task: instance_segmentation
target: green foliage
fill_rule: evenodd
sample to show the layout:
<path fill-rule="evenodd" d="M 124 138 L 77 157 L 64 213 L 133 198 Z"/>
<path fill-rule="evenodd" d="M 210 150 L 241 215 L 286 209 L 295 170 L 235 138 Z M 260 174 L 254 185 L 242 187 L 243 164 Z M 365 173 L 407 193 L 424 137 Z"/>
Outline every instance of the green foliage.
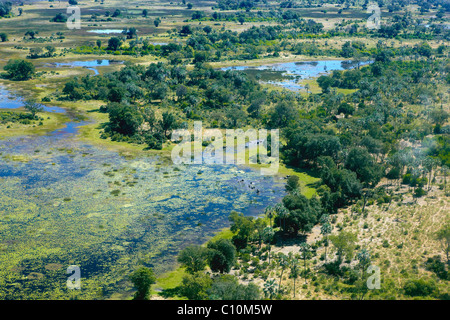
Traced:
<path fill-rule="evenodd" d="M 447 263 L 449 263 L 450 261 L 450 223 L 447 223 L 441 227 L 441 229 L 436 232 L 436 239 L 440 242 L 440 246 L 447 259 Z"/>
<path fill-rule="evenodd" d="M 209 275 L 200 272 L 200 273 L 191 274 L 187 274 L 183 277 L 182 282 L 180 289 L 181 294 L 186 297 L 190 300 L 203 300 L 207 299 L 208 295 L 208 291 L 210 288 L 213 282 Z"/>
<path fill-rule="evenodd" d="M 12 10 L 12 3 L 9 1 L 1 1 L 0 4 L 0 17 L 4 17 L 9 16 Z"/>
<path fill-rule="evenodd" d="M 33 119 L 35 118 L 36 114 L 36 113 L 44 111 L 43 110 L 43 106 L 35 101 L 33 100 L 26 100 L 23 107 L 31 113 Z"/>
<path fill-rule="evenodd" d="M 415 297 L 421 296 L 419 297 L 433 296 L 435 295 L 437 290 L 437 286 L 435 282 L 433 280 L 415 279 L 413 280 L 408 280 L 403 287 L 403 289 L 405 293 L 405 295 Z"/>
<path fill-rule="evenodd" d="M 329 239 L 337 251 L 338 257 L 338 262 L 342 262 L 344 255 L 347 259 L 351 259 L 356 246 L 357 235 L 350 232 L 342 231 L 337 235 L 329 235 Z"/>
<path fill-rule="evenodd" d="M 178 258 L 178 262 L 184 267 L 185 267 L 187 272 L 191 274 L 195 274 L 196 273 L 204 270 L 207 264 L 207 254 L 208 254 L 206 249 L 200 246 L 188 246 L 180 252 Z"/>
<path fill-rule="evenodd" d="M 8 35 L 6 33 L 2 32 L 0 32 L 0 42 L 7 42 L 8 40 Z"/>
<path fill-rule="evenodd" d="M 20 112 L 5 111 L 1 111 L 0 114 L 0 123 L 4 124 L 11 123 L 15 123 L 30 124 L 32 120 L 36 120 L 35 119 L 32 114 Z"/>
<path fill-rule="evenodd" d="M 379 182 L 382 177 L 383 172 L 382 168 L 379 164 L 375 162 L 373 158 L 365 148 L 352 148 L 350 150 L 345 163 L 345 167 L 350 170 L 356 173 L 357 177 L 363 184 L 371 186 L 375 186 Z"/>
<path fill-rule="evenodd" d="M 142 123 L 143 119 L 142 115 L 138 112 L 137 108 L 133 106 L 124 104 L 112 104 L 109 109 L 109 128 L 113 131 L 125 135 L 133 136 L 137 132 L 138 128 Z"/>
<path fill-rule="evenodd" d="M 214 300 L 260 300 L 260 289 L 256 284 L 250 283 L 248 285 L 240 284 L 238 280 L 235 276 L 229 275 L 222 275 L 214 279 L 211 287 L 208 291 L 209 299 Z"/>
<path fill-rule="evenodd" d="M 68 18 L 67 15 L 66 15 L 62 13 L 58 13 L 49 21 L 54 22 L 63 23 L 67 22 Z"/>
<path fill-rule="evenodd" d="M 286 187 L 285 187 L 287 192 L 299 191 L 300 189 L 299 181 L 299 177 L 295 175 L 291 176 L 287 179 Z"/>
<path fill-rule="evenodd" d="M 122 44 L 122 40 L 120 38 L 116 37 L 113 37 L 108 40 L 108 45 L 107 50 L 113 51 L 117 51 L 120 47 Z"/>
<path fill-rule="evenodd" d="M 209 250 L 208 254 L 209 256 L 208 263 L 210 267 L 213 272 L 228 273 L 233 265 L 235 261 L 236 257 L 236 248 L 230 240 L 226 239 L 220 239 L 216 241 L 208 242 L 207 247 Z"/>
<path fill-rule="evenodd" d="M 425 264 L 426 269 L 435 273 L 440 279 L 445 280 L 450 280 L 450 272 L 446 269 L 446 265 L 445 263 L 441 261 L 441 257 L 439 256 L 436 256 L 428 258 Z"/>
<path fill-rule="evenodd" d="M 31 79 L 35 74 L 35 69 L 34 65 L 30 62 L 24 60 L 12 59 L 8 61 L 8 62 L 4 67 L 4 69 L 7 73 L 7 77 L 12 80 L 17 81 L 25 81 Z"/>
<path fill-rule="evenodd" d="M 255 229 L 255 223 L 252 217 L 245 217 L 242 213 L 238 213 L 234 211 L 230 214 L 229 219 L 232 223 L 230 229 L 234 233 L 232 241 L 236 248 L 238 250 L 242 249 L 246 247 L 251 236 Z"/>
<path fill-rule="evenodd" d="M 156 282 L 156 278 L 151 268 L 141 267 L 130 275 L 130 279 L 137 291 L 134 296 L 134 300 L 148 300 L 150 292 L 150 286 Z"/>

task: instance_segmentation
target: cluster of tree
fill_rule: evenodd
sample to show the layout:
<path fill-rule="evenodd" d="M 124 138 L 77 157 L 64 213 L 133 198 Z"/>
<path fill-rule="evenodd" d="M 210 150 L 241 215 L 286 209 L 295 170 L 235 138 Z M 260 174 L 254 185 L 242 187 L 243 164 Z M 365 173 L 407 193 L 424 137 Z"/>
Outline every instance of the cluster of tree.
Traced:
<path fill-rule="evenodd" d="M 230 213 L 231 229 L 233 235 L 232 240 L 219 240 L 227 244 L 225 248 L 236 248 L 230 250 L 237 259 L 234 265 L 236 275 L 245 277 L 250 273 L 254 279 L 259 277 L 265 281 L 261 291 L 267 299 L 282 298 L 284 294 L 288 293 L 288 288 L 281 284 L 286 275 L 293 281 L 293 292 L 295 298 L 296 290 L 296 280 L 301 276 L 306 280 L 303 288 L 307 287 L 307 279 L 318 279 L 311 269 L 311 259 L 317 255 L 317 250 L 323 242 L 327 248 L 331 243 L 335 254 L 327 260 L 327 250 L 321 260 L 326 260 L 318 270 L 333 277 L 341 278 L 347 285 L 344 291 L 354 298 L 362 299 L 367 292 L 367 276 L 365 272 L 370 265 L 371 259 L 369 251 L 356 247 L 357 235 L 343 231 L 331 235 L 333 229 L 330 217 L 326 214 L 322 214 L 318 220 L 323 240 L 310 245 L 304 241 L 298 246 L 298 252 L 282 253 L 272 253 L 270 248 L 283 238 L 283 234 L 296 223 L 292 221 L 296 219 L 302 220 L 301 225 L 314 224 L 307 216 L 315 214 L 313 207 L 320 207 L 318 201 L 307 204 L 308 200 L 298 196 L 298 179 L 291 179 L 287 185 L 291 193 L 284 201 L 265 211 L 266 217 L 253 218 L 234 212 Z M 253 299 L 259 296 L 259 289 L 255 286 L 244 286 L 236 288 L 237 280 L 230 275 L 226 276 L 235 284 L 230 287 L 223 284 L 228 290 L 221 290 L 213 295 L 211 289 L 215 287 L 216 280 L 204 272 L 205 268 L 208 264 L 213 265 L 212 255 L 207 253 L 211 247 L 215 248 L 218 246 L 209 244 L 205 247 L 192 246 L 182 250 L 179 256 L 179 261 L 189 274 L 184 278 L 180 287 L 181 294 L 192 299 L 238 299 L 242 298 Z M 357 262 L 352 268 L 343 263 L 348 263 L 354 260 Z M 297 208 L 298 212 L 290 211 L 285 207 L 284 203 L 291 208 Z M 276 274 L 280 279 L 269 278 L 269 274 Z M 308 212 L 301 217 L 303 209 Z M 278 225 L 272 227 L 272 220 Z M 227 261 L 224 257 L 218 261 Z M 238 296 L 235 292 L 241 292 Z"/>
<path fill-rule="evenodd" d="M 235 10 L 242 9 L 249 10 L 262 3 L 264 1 L 256 0 L 218 0 L 217 3 L 217 7 L 222 10 Z"/>
<path fill-rule="evenodd" d="M 24 60 L 16 59 L 10 59 L 3 69 L 7 72 L 6 77 L 11 80 L 16 81 L 25 81 L 31 79 L 35 74 L 35 69 L 34 65 L 30 62 Z"/>
<path fill-rule="evenodd" d="M 49 45 L 45 47 L 46 51 L 46 52 L 40 47 L 38 47 L 30 48 L 28 58 L 33 59 L 43 58 L 47 58 L 55 56 L 56 49 L 54 46 L 50 45 Z"/>
<path fill-rule="evenodd" d="M 67 22 L 68 18 L 69 17 L 65 14 L 61 13 L 57 13 L 50 21 L 52 22 L 63 23 Z"/>
<path fill-rule="evenodd" d="M 152 140 L 165 141 L 170 135 L 175 126 L 179 125 L 179 120 L 202 119 L 214 123 L 222 127 L 240 127 L 247 122 L 247 113 L 243 107 L 247 102 L 248 97 L 253 93 L 261 90 L 260 85 L 243 74 L 232 71 L 225 72 L 213 69 L 203 64 L 197 64 L 193 70 L 187 70 L 185 66 L 155 63 L 146 68 L 141 66 L 127 66 L 120 71 L 102 76 L 75 78 L 67 82 L 63 90 L 66 99 L 75 100 L 89 100 L 93 99 L 105 101 L 106 105 L 101 109 L 110 114 L 110 123 L 105 133 L 111 136 L 133 137 L 132 142 Z M 173 109 L 173 112 L 156 113 L 156 106 L 162 106 L 166 109 Z M 154 138 L 146 138 L 149 134 Z"/>
<path fill-rule="evenodd" d="M 137 37 L 135 28 L 129 28 L 123 33 L 132 41 L 126 42 L 125 37 L 114 37 L 109 40 L 107 48 L 84 46 L 71 50 L 78 53 L 100 53 L 104 50 L 127 55 L 154 55 L 172 59 L 189 61 L 194 63 L 198 62 L 219 61 L 233 58 L 238 60 L 251 59 L 256 59 L 264 55 L 278 55 L 282 47 L 278 44 L 274 45 L 269 43 L 274 41 L 278 42 L 283 41 L 282 48 L 286 48 L 291 39 L 310 37 L 316 37 L 317 29 L 324 27 L 312 20 L 307 20 L 300 19 L 294 29 L 283 26 L 266 26 L 254 27 L 238 34 L 229 30 L 220 30 L 214 29 L 210 26 L 200 27 L 193 27 L 189 25 L 182 26 L 178 32 L 179 36 L 188 38 L 184 46 L 173 43 L 165 45 L 152 45 L 151 40 Z M 323 54 L 334 54 L 338 51 L 319 50 L 315 44 L 316 52 Z M 291 51 L 302 54 L 299 46 Z"/>
<path fill-rule="evenodd" d="M 257 300 L 260 296 L 260 292 L 259 287 L 253 284 L 245 285 L 239 283 L 236 277 L 228 274 L 236 261 L 236 248 L 230 240 L 224 239 L 208 242 L 206 247 L 198 246 L 189 246 L 182 250 L 178 256 L 178 260 L 187 273 L 183 278 L 179 290 L 182 295 L 192 300 L 203 300 L 207 299 L 216 300 Z M 204 272 L 206 266 L 209 266 L 210 270 L 217 275 L 212 277 Z"/>
<path fill-rule="evenodd" d="M 1 1 L 0 4 L 0 17 L 6 17 L 10 15 L 12 10 L 12 3 L 8 1 Z"/>
<path fill-rule="evenodd" d="M 0 112 L 0 123 L 3 124 L 13 123 L 30 124 L 33 120 L 37 119 L 30 113 L 17 112 L 7 111 L 2 111 L 4 112 Z"/>

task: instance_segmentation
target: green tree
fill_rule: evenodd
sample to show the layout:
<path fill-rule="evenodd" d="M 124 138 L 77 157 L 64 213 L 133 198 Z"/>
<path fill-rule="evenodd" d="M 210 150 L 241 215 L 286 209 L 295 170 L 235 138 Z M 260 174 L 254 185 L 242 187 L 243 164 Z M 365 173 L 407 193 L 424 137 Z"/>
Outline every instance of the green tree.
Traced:
<path fill-rule="evenodd" d="M 1 42 L 5 42 L 8 41 L 8 35 L 6 33 L 2 32 L 0 34 L 0 40 Z"/>
<path fill-rule="evenodd" d="M 300 245 L 301 258 L 303 259 L 304 263 L 304 271 L 305 285 L 307 282 L 307 271 L 306 262 L 307 260 L 310 256 L 311 246 L 306 242 L 302 242 Z"/>
<path fill-rule="evenodd" d="M 441 248 L 446 256 L 447 260 L 447 264 L 450 264 L 450 258 L 449 260 L 450 250 L 450 223 L 446 223 L 436 234 L 436 239 L 440 242 Z"/>
<path fill-rule="evenodd" d="M 30 112 L 31 113 L 33 118 L 35 118 L 37 112 L 42 112 L 43 110 L 43 106 L 36 101 L 34 100 L 28 100 L 24 102 L 24 108 Z"/>
<path fill-rule="evenodd" d="M 182 267 L 185 267 L 187 272 L 193 274 L 204 270 L 207 264 L 207 250 L 200 246 L 189 246 L 181 251 L 177 259 L 179 263 L 181 263 Z"/>
<path fill-rule="evenodd" d="M 372 156 L 366 148 L 357 147 L 349 150 L 345 164 L 345 168 L 355 172 L 359 180 L 367 186 L 375 186 L 380 180 L 382 176 L 382 168 L 379 164 L 375 162 Z"/>
<path fill-rule="evenodd" d="M 107 50 L 116 51 L 119 49 L 122 44 L 122 40 L 120 38 L 116 37 L 113 37 L 109 39 L 108 44 Z"/>
<path fill-rule="evenodd" d="M 328 236 L 332 231 L 332 225 L 327 221 L 323 223 L 321 227 L 321 233 L 324 239 L 325 253 L 324 252 L 325 261 L 326 263 L 327 257 L 327 249 L 329 245 Z"/>
<path fill-rule="evenodd" d="M 148 300 L 150 295 L 150 289 L 151 285 L 155 283 L 156 278 L 151 268 L 142 267 L 130 274 L 130 279 L 137 291 L 134 296 L 134 300 Z"/>
<path fill-rule="evenodd" d="M 116 103 L 111 105 L 109 109 L 109 126 L 111 130 L 122 134 L 132 136 L 137 132 L 138 128 L 143 122 L 143 117 L 139 112 L 136 107 L 129 105 Z"/>
<path fill-rule="evenodd" d="M 49 57 L 53 57 L 56 51 L 56 48 L 53 46 L 49 45 L 45 47 L 47 51 L 46 56 Z"/>
<path fill-rule="evenodd" d="M 317 82 L 323 93 L 325 94 L 330 92 L 330 88 L 334 85 L 334 81 L 331 77 L 327 76 L 320 76 L 317 80 Z"/>
<path fill-rule="evenodd" d="M 290 277 L 292 280 L 293 278 L 293 287 L 294 297 L 295 299 L 296 291 L 296 279 L 299 277 L 300 273 L 299 264 L 299 260 L 290 253 L 289 259 Z"/>
<path fill-rule="evenodd" d="M 279 283 L 279 287 L 278 289 L 280 292 L 281 288 L 281 283 L 283 274 L 286 269 L 289 265 L 289 261 L 287 256 L 283 253 L 279 253 L 278 258 L 278 264 L 281 269 Z"/>
<path fill-rule="evenodd" d="M 117 9 L 113 12 L 112 17 L 117 17 L 121 15 L 121 13 L 120 9 Z"/>
<path fill-rule="evenodd" d="M 208 262 L 210 267 L 213 272 L 228 273 L 235 261 L 236 257 L 236 249 L 232 242 L 228 239 L 220 239 L 216 241 L 212 241 L 208 242 L 207 247 L 209 249 L 209 258 Z"/>
<path fill-rule="evenodd" d="M 241 249 L 246 247 L 251 236 L 255 228 L 254 222 L 252 217 L 246 217 L 241 213 L 240 213 L 234 211 L 230 213 L 229 219 L 232 223 L 230 229 L 234 234 L 232 240 L 237 249 Z"/>
<path fill-rule="evenodd" d="M 408 280 L 403 287 L 405 294 L 406 295 L 415 297 L 419 296 L 423 297 L 431 295 L 435 293 L 437 289 L 437 286 L 434 280 L 431 279 L 428 281 L 424 279 L 416 279 L 412 280 Z"/>
<path fill-rule="evenodd" d="M 267 226 L 267 225 L 266 221 L 262 218 L 257 218 L 254 223 L 255 234 L 258 244 L 258 245 L 260 249 L 264 240 L 264 230 Z"/>
<path fill-rule="evenodd" d="M 29 36 L 31 40 L 32 39 L 35 39 L 36 35 L 40 32 L 37 31 L 29 30 L 25 33 L 25 36 Z"/>
<path fill-rule="evenodd" d="M 272 220 L 274 216 L 275 212 L 275 210 L 273 206 L 270 205 L 266 207 L 265 211 L 265 215 L 269 220 L 269 225 L 270 227 L 274 226 L 272 224 Z"/>
<path fill-rule="evenodd" d="M 193 274 L 187 274 L 183 277 L 182 282 L 180 286 L 180 291 L 182 295 L 186 297 L 190 300 L 203 300 L 207 299 L 208 295 L 207 293 L 211 286 L 213 282 L 209 275 L 200 272 Z"/>
<path fill-rule="evenodd" d="M 294 191 L 299 191 L 300 189 L 299 181 L 299 177 L 295 175 L 291 175 L 287 180 L 286 186 L 285 187 L 286 191 L 290 193 Z"/>
<path fill-rule="evenodd" d="M 33 77 L 35 73 L 35 69 L 34 65 L 30 62 L 23 60 L 16 59 L 12 59 L 8 61 L 8 62 L 4 67 L 4 69 L 7 73 L 7 77 L 12 80 L 17 81 L 25 81 L 30 79 Z"/>
<path fill-rule="evenodd" d="M 54 18 L 53 18 L 49 21 L 54 22 L 63 23 L 67 22 L 68 18 L 67 15 L 66 15 L 62 13 L 57 13 Z"/>
<path fill-rule="evenodd" d="M 12 3 L 9 1 L 3 1 L 1 2 L 0 3 L 0 17 L 4 17 L 9 15 L 11 13 L 12 7 Z"/>
<path fill-rule="evenodd" d="M 275 107 L 272 113 L 271 118 L 271 123 L 272 127 L 277 128 L 283 128 L 287 127 L 290 123 L 294 122 L 299 116 L 298 111 L 293 104 L 286 101 L 280 101 Z"/>
<path fill-rule="evenodd" d="M 264 241 L 267 245 L 268 249 L 268 255 L 269 263 L 270 265 L 271 248 L 271 244 L 273 240 L 275 233 L 272 227 L 269 226 L 264 229 Z"/>
<path fill-rule="evenodd" d="M 277 289 L 275 280 L 271 279 L 273 280 L 267 280 L 264 284 L 263 290 L 265 297 L 271 300 L 277 293 Z"/>
<path fill-rule="evenodd" d="M 137 37 L 137 29 L 134 27 L 130 27 L 132 28 L 126 29 L 124 31 L 125 35 L 126 33 L 127 39 L 132 39 Z"/>
<path fill-rule="evenodd" d="M 332 235 L 328 237 L 336 249 L 337 250 L 338 258 L 338 262 L 342 262 L 344 255 L 349 259 L 352 257 L 354 249 L 355 249 L 356 245 L 357 238 L 356 234 L 351 233 L 351 232 L 342 231 L 337 235 Z"/>
<path fill-rule="evenodd" d="M 172 131 L 172 130 L 176 128 L 177 124 L 176 118 L 174 114 L 170 112 L 166 111 L 167 112 L 163 112 L 162 117 L 161 123 L 160 124 L 164 134 L 167 137 L 169 137 Z"/>
<path fill-rule="evenodd" d="M 218 300 L 258 300 L 260 297 L 260 291 L 258 286 L 252 283 L 247 284 L 249 285 L 240 284 L 238 280 L 235 276 L 231 275 L 222 275 L 219 277 L 214 279 L 210 289 L 209 288 L 208 293 L 209 299 Z"/>

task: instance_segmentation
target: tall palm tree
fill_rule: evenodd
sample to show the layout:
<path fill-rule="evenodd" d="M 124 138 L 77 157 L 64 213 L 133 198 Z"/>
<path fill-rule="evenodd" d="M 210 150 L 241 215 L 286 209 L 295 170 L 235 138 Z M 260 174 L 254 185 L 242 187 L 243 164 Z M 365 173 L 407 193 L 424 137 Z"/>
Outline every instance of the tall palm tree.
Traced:
<path fill-rule="evenodd" d="M 302 257 L 304 261 L 304 272 L 305 284 L 307 284 L 306 277 L 307 272 L 306 271 L 306 260 L 308 256 L 308 254 L 311 248 L 310 245 L 306 242 L 302 242 L 300 246 L 300 252 L 302 253 Z"/>

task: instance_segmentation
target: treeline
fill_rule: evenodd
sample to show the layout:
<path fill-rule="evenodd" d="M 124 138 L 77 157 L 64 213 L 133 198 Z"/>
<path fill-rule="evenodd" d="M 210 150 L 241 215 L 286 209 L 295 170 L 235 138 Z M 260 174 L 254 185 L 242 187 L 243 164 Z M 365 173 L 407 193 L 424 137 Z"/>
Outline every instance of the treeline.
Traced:
<path fill-rule="evenodd" d="M 188 37 L 184 46 L 174 43 L 170 43 L 166 45 L 153 44 L 150 39 L 139 37 L 136 33 L 132 35 L 127 34 L 127 38 L 132 40 L 127 42 L 125 37 L 113 37 L 109 39 L 107 47 L 101 44 L 78 47 L 70 51 L 80 54 L 100 54 L 104 53 L 140 56 L 153 55 L 166 58 L 172 63 L 187 59 L 194 62 L 210 62 L 214 61 L 256 59 L 265 56 L 277 55 L 287 44 L 279 45 L 283 41 L 290 41 L 294 39 L 312 39 L 320 37 L 329 37 L 325 34 L 318 35 L 323 26 L 311 20 L 299 22 L 296 29 L 286 30 L 280 26 L 267 26 L 253 27 L 243 32 L 239 33 L 228 30 L 216 30 L 208 26 L 201 28 L 195 28 L 185 24 L 177 33 L 182 37 Z M 336 52 L 323 51 L 322 54 L 332 55 Z M 132 28 L 128 30 L 136 30 Z"/>

